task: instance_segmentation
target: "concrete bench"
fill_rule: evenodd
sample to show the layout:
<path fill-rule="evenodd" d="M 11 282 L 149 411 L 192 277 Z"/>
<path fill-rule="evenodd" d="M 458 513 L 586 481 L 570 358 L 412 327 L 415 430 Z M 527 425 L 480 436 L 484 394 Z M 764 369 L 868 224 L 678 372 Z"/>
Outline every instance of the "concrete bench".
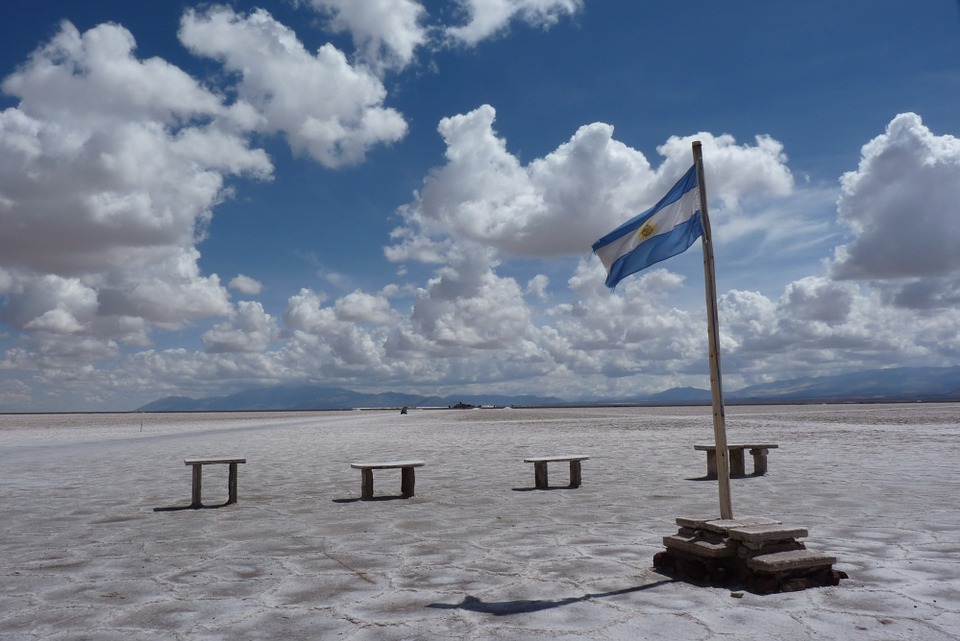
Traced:
<path fill-rule="evenodd" d="M 764 475 L 767 471 L 767 456 L 770 449 L 778 448 L 778 444 L 766 443 L 757 444 L 728 444 L 730 471 L 731 476 L 745 476 L 744 450 L 748 450 L 753 457 L 754 467 L 754 475 Z M 716 445 L 696 444 L 693 449 L 707 452 L 707 478 L 717 478 Z"/>
<path fill-rule="evenodd" d="M 185 464 L 193 466 L 192 477 L 192 499 L 190 508 L 202 508 L 201 496 L 202 488 L 202 466 L 210 464 L 229 464 L 228 481 L 228 498 L 227 505 L 237 503 L 237 464 L 246 463 L 245 457 L 226 457 L 208 458 L 188 458 L 184 460 Z"/>
<path fill-rule="evenodd" d="M 591 458 L 585 455 L 564 455 L 560 456 L 531 457 L 523 459 L 524 462 L 534 464 L 535 477 L 535 484 L 538 489 L 548 489 L 548 479 L 547 464 L 550 462 L 558 462 L 569 461 L 570 469 L 570 480 L 569 487 L 576 488 L 581 485 L 581 461 Z"/>
<path fill-rule="evenodd" d="M 396 462 L 368 463 L 352 463 L 351 468 L 361 470 L 361 499 L 366 500 L 372 499 L 374 490 L 373 470 L 384 469 L 401 469 L 401 495 L 408 498 L 414 496 L 415 490 L 415 468 L 424 466 L 424 461 L 398 461 Z"/>

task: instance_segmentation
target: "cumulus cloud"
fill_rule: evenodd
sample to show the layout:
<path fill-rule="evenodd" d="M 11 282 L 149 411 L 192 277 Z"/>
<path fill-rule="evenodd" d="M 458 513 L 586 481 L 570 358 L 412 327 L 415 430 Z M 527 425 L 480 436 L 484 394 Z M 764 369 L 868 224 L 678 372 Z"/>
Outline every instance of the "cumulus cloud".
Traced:
<path fill-rule="evenodd" d="M 357 50 L 351 59 L 330 44 L 308 53 L 294 32 L 260 9 L 243 15 L 221 5 L 185 12 L 177 35 L 191 53 L 221 62 L 226 72 L 211 90 L 165 59 L 138 59 L 133 34 L 117 24 L 103 24 L 81 33 L 69 22 L 1 85 L 18 103 L 0 113 L 0 284 L 2 320 L 22 333 L 8 340 L 0 368 L 35 372 L 35 380 L 67 390 L 78 376 L 96 376 L 105 396 L 141 387 L 158 390 L 181 381 L 274 381 L 321 376 L 449 381 L 506 381 L 547 372 L 555 366 L 549 347 L 573 365 L 579 357 L 552 327 L 537 328 L 523 297 L 545 298 L 549 279 L 539 275 L 523 286 L 497 273 L 501 251 L 468 240 L 458 245 L 444 223 L 433 237 L 414 226 L 398 230 L 410 253 L 441 266 L 424 287 L 388 285 L 375 295 L 358 290 L 331 301 L 307 289 L 290 299 L 281 324 L 255 300 L 231 304 L 227 288 L 246 296 L 258 295 L 262 284 L 240 273 L 224 286 L 217 275 L 201 272 L 199 248 L 217 206 L 232 195 L 230 178 L 270 179 L 274 168 L 267 154 L 249 143 L 256 134 L 281 134 L 293 148 L 332 168 L 361 161 L 370 147 L 400 140 L 407 131 L 402 115 L 385 106 L 386 92 L 380 75 L 409 66 L 430 35 L 425 8 L 413 0 L 378 0 L 363 3 L 313 0 L 310 4 L 330 17 L 329 27 L 351 33 Z M 581 2 L 511 2 L 504 13 L 489 3 L 467 3 L 469 21 L 458 39 L 471 45 L 517 19 L 544 27 L 578 10 Z M 120 345 L 150 348 L 152 330 L 179 330 L 204 317 L 224 318 L 199 337 L 204 349 L 148 350 L 126 356 Z M 407 315 L 392 309 L 388 295 L 411 305 Z M 479 352 L 500 353 L 497 359 L 476 360 Z M 104 401 L 99 393 L 85 397 L 91 403 Z M 424 358 L 395 359 L 397 354 Z"/>
<path fill-rule="evenodd" d="M 843 322 L 851 312 L 856 290 L 847 283 L 838 283 L 815 277 L 809 277 L 788 284 L 780 306 L 790 317 L 800 320 L 829 323 Z"/>
<path fill-rule="evenodd" d="M 273 169 L 267 154 L 249 144 L 256 134 L 281 134 L 294 149 L 332 168 L 361 161 L 371 147 L 398 141 L 407 131 L 402 115 L 387 107 L 383 75 L 410 65 L 430 34 L 424 7 L 414 0 L 308 0 L 337 29 L 351 33 L 357 50 L 351 58 L 329 44 L 309 53 L 294 33 L 263 10 L 242 15 L 222 5 L 185 13 L 178 35 L 191 52 L 223 63 L 218 94 L 162 59 L 137 59 L 133 35 L 117 25 L 102 25 L 82 34 L 68 23 L 2 84 L 19 103 L 0 113 L 0 320 L 21 333 L 6 335 L 0 371 L 33 373 L 32 382 L 64 390 L 96 377 L 99 392 L 88 392 L 91 404 L 138 389 L 181 393 L 187 380 L 195 393 L 222 393 L 223 386 L 311 379 L 375 387 L 414 384 L 419 388 L 482 385 L 483 391 L 539 391 L 571 398 L 653 391 L 672 385 L 707 384 L 705 316 L 699 304 L 689 312 L 677 303 L 691 287 L 702 302 L 702 283 L 687 283 L 667 265 L 638 274 L 610 293 L 599 261 L 587 256 L 591 242 L 659 198 L 689 165 L 691 140 L 703 142 L 716 239 L 777 240 L 777 247 L 822 248 L 832 230 L 822 219 L 804 218 L 803 235 L 778 221 L 821 209 L 826 190 L 796 190 L 782 143 L 767 135 L 742 143 L 727 135 L 704 132 L 668 138 L 652 160 L 615 138 L 612 125 L 587 123 L 542 157 L 522 162 L 495 129 L 496 111 L 488 105 L 443 119 L 437 128 L 446 146 L 444 163 L 428 175 L 383 250 L 391 261 L 424 263 L 399 268 L 400 279 L 371 294 L 354 288 L 350 276 L 326 267 L 316 274 L 338 297 L 303 288 L 273 315 L 257 300 L 230 301 L 230 292 L 253 298 L 263 290 L 261 282 L 240 273 L 227 283 L 201 271 L 199 247 L 217 205 L 230 196 L 232 178 L 270 179 Z M 931 133 L 914 114 L 902 114 L 864 148 L 859 168 L 843 176 L 838 215 L 852 233 L 823 275 L 800 277 L 771 294 L 734 288 L 719 300 L 725 380 L 730 387 L 791 375 L 820 374 L 900 363 L 948 364 L 960 355 L 960 263 L 952 206 L 957 200 L 958 141 Z M 579 0 L 462 0 L 465 22 L 444 35 L 470 46 L 520 20 L 544 27 L 581 9 Z M 201 318 L 214 318 L 194 348 L 151 349 L 150 331 L 181 330 Z M 0 400 L 23 399 L 30 389 L 14 384 L 0 388 Z"/>
<path fill-rule="evenodd" d="M 198 225 L 223 195 L 223 178 L 230 173 L 268 178 L 273 168 L 263 151 L 249 149 L 244 141 L 212 127 L 210 120 L 222 113 L 219 100 L 175 67 L 156 59 L 141 62 L 133 56 L 133 37 L 120 26 L 102 25 L 82 34 L 65 22 L 59 34 L 3 82 L 3 91 L 20 99 L 19 106 L 0 112 L 0 207 L 5 224 L 0 236 L 0 253 L 4 266 L 65 273 L 109 267 L 138 253 L 148 262 L 194 240 Z"/>
<path fill-rule="evenodd" d="M 262 284 L 257 280 L 242 274 L 239 274 L 229 282 L 228 287 L 245 295 L 258 295 L 262 290 Z"/>
<path fill-rule="evenodd" d="M 22 279 L 14 290 L 7 292 L 7 304 L 2 311 L 4 321 L 20 329 L 33 329 L 56 333 L 72 334 L 81 331 L 83 327 L 91 322 L 98 310 L 97 291 L 85 285 L 78 278 L 65 278 L 51 274 L 40 277 Z"/>
<path fill-rule="evenodd" d="M 443 120 L 438 128 L 447 143 L 446 164 L 431 171 L 415 200 L 400 210 L 404 225 L 393 232 L 388 258 L 441 265 L 416 298 L 407 333 L 392 339 L 398 345 L 447 358 L 453 349 L 472 351 L 474 362 L 484 360 L 483 352 L 525 354 L 525 367 L 513 362 L 499 371 L 521 378 L 572 373 L 587 387 L 605 380 L 612 390 L 626 391 L 646 379 L 656 385 L 704 384 L 706 370 L 706 315 L 672 308 L 670 302 L 685 286 L 682 277 L 663 267 L 640 274 L 612 294 L 603 285 L 603 271 L 597 260 L 582 259 L 567 284 L 575 300 L 548 308 L 545 320 L 518 298 L 518 284 L 499 274 L 505 263 L 520 258 L 582 254 L 596 236 L 657 199 L 690 164 L 690 143 L 696 138 L 703 142 L 715 219 L 730 240 L 761 233 L 783 197 L 797 198 L 798 216 L 812 203 L 819 210 L 827 190 L 805 190 L 797 196 L 782 144 L 768 136 L 757 136 L 752 144 L 740 145 L 731 136 L 706 133 L 672 137 L 657 149 L 663 158 L 656 168 L 640 153 L 615 140 L 611 126 L 600 123 L 584 126 L 554 151 L 523 166 L 493 129 L 495 112 L 488 106 Z M 891 308 L 882 291 L 822 276 L 808 276 L 787 284 L 778 300 L 756 292 L 732 290 L 721 297 L 721 343 L 732 387 L 765 381 L 772 371 L 780 376 L 836 373 L 852 369 L 943 359 L 931 336 L 949 337 L 958 320 L 941 315 L 920 320 Z M 832 233 L 823 221 L 807 219 L 803 238 L 792 238 L 774 225 L 766 235 L 795 249 L 823 245 Z M 524 292 L 538 297 L 548 282 L 545 277 L 529 281 Z M 901 295 L 924 296 L 916 287 L 901 289 Z M 602 221 L 592 229 L 584 218 Z M 491 331 L 490 326 L 511 328 L 508 332 Z"/>
<path fill-rule="evenodd" d="M 192 247 L 183 249 L 155 265 L 155 270 L 134 274 L 126 274 L 117 282 L 108 279 L 99 289 L 100 313 L 104 315 L 134 316 L 158 323 L 169 328 L 180 328 L 191 320 L 211 316 L 226 315 L 230 313 L 229 296 L 216 275 L 202 276 L 198 264 L 199 252 Z"/>
<path fill-rule="evenodd" d="M 221 126 L 228 113 L 219 96 L 205 89 L 182 70 L 160 59 L 137 59 L 133 36 L 121 26 L 104 24 L 82 33 L 66 21 L 51 41 L 34 52 L 26 63 L 3 81 L 2 90 L 20 102 L 0 113 L 0 291 L 5 294 L 4 319 L 16 327 L 37 333 L 36 341 L 52 341 L 52 335 L 86 334 L 93 340 L 121 339 L 137 345 L 145 343 L 145 321 L 178 328 L 188 319 L 230 311 L 226 293 L 215 276 L 201 275 L 195 245 L 202 238 L 213 208 L 228 195 L 227 178 L 233 175 L 267 180 L 273 168 L 264 151 L 250 148 L 246 139 Z M 60 342 L 48 342 L 44 349 L 62 349 Z"/>
<path fill-rule="evenodd" d="M 793 185 L 781 144 L 767 137 L 758 137 L 755 146 L 738 145 L 732 137 L 707 134 L 672 139 L 657 149 L 666 159 L 655 170 L 643 154 L 614 139 L 612 126 L 600 123 L 583 126 L 565 143 L 552 152 L 524 166 L 494 130 L 495 109 L 487 104 L 469 113 L 443 119 L 438 128 L 447 146 L 445 165 L 432 170 L 416 200 L 399 211 L 406 224 L 393 232 L 394 243 L 385 254 L 393 261 L 416 260 L 435 263 L 449 247 L 446 238 L 466 239 L 495 249 L 505 256 L 548 257 L 583 254 L 595 240 L 658 199 L 691 164 L 691 141 L 699 138 L 711 160 L 708 185 L 713 177 L 719 187 L 710 194 L 730 208 L 746 195 L 786 195 Z"/>
<path fill-rule="evenodd" d="M 426 16 L 426 11 L 420 3 L 413 0 L 365 0 L 361 3 L 354 0 L 309 0 L 309 4 L 317 10 L 331 17 L 331 26 L 336 30 L 350 32 L 359 57 L 365 64 L 378 71 L 404 68 L 414 60 L 416 49 L 428 41 L 427 31 L 422 22 Z"/>
<path fill-rule="evenodd" d="M 661 373 L 686 370 L 690 359 L 706 353 L 706 334 L 698 328 L 706 320 L 667 306 L 668 295 L 682 287 L 684 278 L 661 268 L 653 269 L 623 283 L 616 293 L 611 294 L 603 284 L 603 269 L 597 261 L 581 260 L 569 283 L 570 289 L 578 295 L 578 302 L 561 304 L 551 309 L 556 328 L 572 348 L 583 351 L 606 376 L 620 377 L 640 373 Z"/>
<path fill-rule="evenodd" d="M 454 41 L 471 46 L 506 29 L 515 17 L 532 26 L 547 28 L 553 25 L 564 15 L 573 15 L 583 7 L 583 0 L 458 0 L 458 4 L 467 17 L 466 23 L 459 26 L 447 27 L 445 31 L 448 38 Z"/>
<path fill-rule="evenodd" d="M 387 91 L 376 75 L 366 68 L 352 66 L 344 54 L 331 44 L 324 44 L 315 55 L 307 51 L 292 30 L 277 21 L 266 11 L 259 9 L 243 16 L 224 6 L 215 6 L 201 12 L 190 10 L 183 16 L 179 33 L 180 41 L 195 54 L 219 60 L 226 69 L 239 75 L 237 90 L 239 102 L 249 105 L 259 116 L 253 129 L 266 133 L 282 133 L 294 151 L 308 154 L 329 168 L 361 162 L 370 146 L 399 141 L 406 134 L 407 126 L 401 114 L 383 106 Z"/>
<path fill-rule="evenodd" d="M 944 365 L 928 332 L 931 319 L 912 318 L 909 312 L 889 308 L 880 296 L 852 282 L 836 282 L 824 277 L 807 277 L 788 285 L 779 300 L 771 300 L 756 292 L 734 290 L 722 295 L 720 303 L 720 321 L 724 337 L 724 366 L 742 385 L 801 376 L 836 374 L 855 369 L 877 368 L 927 359 Z M 941 318 L 935 322 L 942 325 L 945 319 Z M 957 327 L 955 318 L 951 325 Z"/>
<path fill-rule="evenodd" d="M 22 381 L 16 380 L 6 381 L 0 391 L 0 408 L 6 408 L 29 407 L 32 402 L 32 391 L 30 387 Z M 4 361 L 0 359 L 0 370 L 4 369 Z"/>
<path fill-rule="evenodd" d="M 536 297 L 541 300 L 546 300 L 548 296 L 547 289 L 549 285 L 549 277 L 539 273 L 527 282 L 526 292 Z"/>
<path fill-rule="evenodd" d="M 207 353 L 264 352 L 276 339 L 279 332 L 275 319 L 265 312 L 260 302 L 242 301 L 237 304 L 236 314 L 229 322 L 218 324 L 201 336 Z"/>
<path fill-rule="evenodd" d="M 546 324 L 521 296 L 544 300 L 549 279 L 542 275 L 532 278 L 523 289 L 512 279 L 498 273 L 509 260 L 584 255 L 595 239 L 659 198 L 691 164 L 690 142 L 698 138 L 709 156 L 720 218 L 731 215 L 744 199 L 759 196 L 771 198 L 793 193 L 793 181 L 781 143 L 765 136 L 757 137 L 753 145 L 740 145 L 731 137 L 702 132 L 694 136 L 672 137 L 657 150 L 665 157 L 656 169 L 641 153 L 614 139 L 612 126 L 597 122 L 580 128 L 570 139 L 545 156 L 523 165 L 493 128 L 495 110 L 489 106 L 442 120 L 438 128 L 446 143 L 446 164 L 431 171 L 415 200 L 399 210 L 405 225 L 394 230 L 386 255 L 391 260 L 440 264 L 427 286 L 419 290 L 409 320 L 409 334 L 393 336 L 388 346 L 401 344 L 437 356 L 473 350 L 473 363 L 487 358 L 482 352 L 522 354 L 524 362 L 501 363 L 501 373 L 521 378 L 574 371 L 584 386 L 603 380 L 666 376 L 678 384 L 687 384 L 706 373 L 705 316 L 669 307 L 669 296 L 684 287 L 682 276 L 658 268 L 629 281 L 613 294 L 604 286 L 603 268 L 597 260 L 582 259 L 567 285 L 577 302 L 564 302 L 548 309 Z M 732 344 L 735 338 L 728 334 L 723 341 Z"/>
<path fill-rule="evenodd" d="M 150 326 L 176 330 L 201 317 L 232 317 L 203 337 L 209 351 L 217 353 L 265 346 L 267 338 L 239 340 L 240 333 L 251 333 L 249 309 L 238 317 L 218 276 L 201 274 L 197 244 L 204 238 L 215 207 L 230 196 L 229 177 L 270 179 L 274 167 L 265 152 L 248 144 L 251 132 L 284 133 L 295 148 L 302 149 L 331 166 L 359 161 L 369 146 L 398 139 L 406 129 L 398 113 L 381 106 L 386 91 L 371 71 L 349 66 L 344 55 L 329 45 L 311 57 L 291 32 L 262 11 L 244 17 L 218 6 L 201 13 L 189 12 L 182 19 L 180 37 L 196 53 L 217 58 L 239 75 L 237 98 L 232 105 L 179 68 L 159 58 L 138 59 L 133 34 L 117 24 L 103 24 L 81 33 L 69 22 L 2 83 L 2 90 L 19 102 L 0 113 L 0 285 L 3 321 L 30 334 L 26 341 L 50 354 L 66 345 L 55 336 L 85 335 L 111 352 L 115 338 L 131 345 L 148 345 Z M 245 295 L 258 294 L 261 284 L 241 274 L 229 286 Z"/>
<path fill-rule="evenodd" d="M 529 329 L 530 311 L 523 302 L 521 289 L 514 279 L 497 276 L 489 252 L 473 247 L 467 247 L 451 254 L 449 264 L 437 271 L 417 297 L 410 320 L 415 332 L 440 345 L 480 348 L 504 348 L 526 335 Z"/>
<path fill-rule="evenodd" d="M 298 294 L 290 298 L 284 316 L 284 323 L 295 332 L 295 348 L 298 353 L 297 360 L 308 358 L 312 363 L 311 369 L 331 374 L 346 374 L 364 371 L 371 374 L 377 373 L 384 374 L 388 369 L 383 362 L 383 332 L 374 332 L 359 325 L 355 320 L 358 313 L 370 319 L 371 306 L 375 311 L 379 306 L 356 296 L 352 301 L 335 306 L 324 305 L 325 295 L 304 288 Z"/>
<path fill-rule="evenodd" d="M 782 143 L 766 135 L 755 136 L 755 145 L 738 145 L 734 137 L 727 134 L 714 135 L 705 131 L 694 135 L 672 136 L 662 145 L 657 148 L 658 153 L 666 159 L 660 170 L 669 170 L 669 175 L 679 175 L 690 166 L 691 145 L 696 140 L 701 140 L 705 162 L 705 178 L 710 199 L 719 199 L 722 206 L 728 209 L 736 207 L 741 198 L 760 194 L 767 195 L 784 196 L 791 193 L 793 188 L 793 177 L 786 164 L 787 160 Z"/>
<path fill-rule="evenodd" d="M 45 121 L 69 120 L 70 124 L 89 125 L 90 118 L 102 124 L 111 124 L 115 121 L 148 120 L 171 124 L 179 120 L 217 113 L 221 110 L 220 100 L 197 84 L 190 76 L 178 68 L 158 58 L 139 60 L 132 55 L 136 45 L 133 34 L 118 25 L 102 24 L 82 34 L 70 22 L 62 22 L 59 31 L 50 42 L 33 53 L 25 66 L 4 81 L 3 91 L 20 98 L 23 110 Z"/>
<path fill-rule="evenodd" d="M 842 193 L 838 203 L 839 215 L 852 231 L 855 240 L 837 249 L 831 271 L 834 278 L 872 281 L 899 305 L 916 308 L 941 307 L 959 303 L 960 275 L 960 227 L 956 214 L 956 203 L 960 201 L 960 140 L 952 136 L 938 136 L 931 132 L 916 114 L 906 113 L 894 117 L 885 132 L 862 147 L 859 169 L 844 174 L 841 181 Z"/>
<path fill-rule="evenodd" d="M 337 300 L 334 306 L 334 311 L 337 318 L 344 321 L 364 323 L 384 324 L 390 322 L 394 316 L 388 300 L 381 295 L 371 295 L 357 290 Z"/>

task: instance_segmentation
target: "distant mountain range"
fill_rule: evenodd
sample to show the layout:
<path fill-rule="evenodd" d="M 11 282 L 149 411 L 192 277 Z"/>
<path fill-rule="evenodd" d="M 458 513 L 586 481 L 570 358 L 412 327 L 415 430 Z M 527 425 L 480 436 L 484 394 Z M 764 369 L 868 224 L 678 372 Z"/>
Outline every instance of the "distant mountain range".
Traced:
<path fill-rule="evenodd" d="M 174 396 L 163 398 L 138 408 L 142 412 L 292 410 L 312 410 L 374 408 L 477 406 L 551 406 L 628 403 L 648 405 L 673 405 L 710 404 L 711 391 L 695 388 L 676 388 L 655 394 L 625 398 L 588 399 L 574 400 L 552 397 L 481 394 L 440 397 L 389 392 L 372 394 L 310 384 L 296 384 L 253 388 L 227 396 L 196 399 Z M 871 402 L 960 401 L 960 367 L 946 368 L 894 368 L 856 372 L 833 376 L 800 378 L 752 386 L 723 394 L 726 403 L 741 404 L 839 402 Z"/>
<path fill-rule="evenodd" d="M 725 402 L 743 404 L 814 402 L 869 402 L 960 401 L 960 367 L 946 368 L 897 368 L 863 371 L 831 376 L 799 378 L 751 386 L 730 392 L 724 391 Z M 693 388 L 676 388 L 644 397 L 637 402 L 669 404 L 711 403 L 710 391 Z"/>
<path fill-rule="evenodd" d="M 353 391 L 341 388 L 307 384 L 297 384 L 251 388 L 228 396 L 196 399 L 176 396 L 166 397 L 140 407 L 135 411 L 150 412 L 198 411 L 313 410 L 371 408 L 429 407 L 452 407 L 458 404 L 473 406 L 488 405 L 504 406 L 509 405 L 565 405 L 570 403 L 557 397 L 489 395 L 427 396 L 390 392 L 372 394 Z"/>

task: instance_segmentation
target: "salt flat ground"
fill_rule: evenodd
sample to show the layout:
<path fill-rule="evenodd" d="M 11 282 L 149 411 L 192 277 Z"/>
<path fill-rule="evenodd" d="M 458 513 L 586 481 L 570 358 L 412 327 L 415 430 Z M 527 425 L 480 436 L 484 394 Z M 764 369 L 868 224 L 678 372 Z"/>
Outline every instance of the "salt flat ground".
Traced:
<path fill-rule="evenodd" d="M 808 548 L 834 553 L 849 578 L 839 586 L 763 596 L 678 582 L 651 569 L 663 536 L 676 533 L 675 516 L 719 514 L 716 483 L 703 480 L 706 457 L 691 446 L 713 440 L 709 408 L 495 409 L 289 413 L 0 416 L 0 639 L 211 639 L 343 639 L 352 641 L 410 639 L 624 639 L 934 640 L 960 639 L 960 404 L 728 407 L 728 440 L 779 442 L 770 454 L 768 475 L 732 480 L 734 514 L 766 516 L 809 528 Z M 184 457 L 241 454 L 238 504 L 201 510 L 171 509 L 189 504 L 191 471 Z M 533 469 L 524 456 L 587 453 L 580 489 L 533 490 Z M 359 501 L 360 475 L 349 462 L 422 458 L 415 498 L 399 499 L 399 470 L 376 472 L 377 501 Z M 204 502 L 213 506 L 226 502 L 226 466 L 204 468 Z M 564 486 L 568 469 L 550 466 L 551 482 Z"/>

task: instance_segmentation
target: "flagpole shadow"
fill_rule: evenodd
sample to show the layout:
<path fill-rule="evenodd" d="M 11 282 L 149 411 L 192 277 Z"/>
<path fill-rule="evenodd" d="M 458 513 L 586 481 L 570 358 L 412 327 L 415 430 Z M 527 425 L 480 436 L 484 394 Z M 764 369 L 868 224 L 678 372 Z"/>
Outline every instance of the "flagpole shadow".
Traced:
<path fill-rule="evenodd" d="M 371 498 L 364 499 L 359 497 L 342 498 L 332 499 L 332 502 L 342 504 L 360 502 L 376 502 L 400 500 L 408 500 L 414 497 L 410 497 L 402 495 L 384 495 L 380 496 L 375 496 Z"/>
<path fill-rule="evenodd" d="M 451 610 L 456 609 L 465 610 L 497 616 L 507 616 L 541 611 L 561 607 L 595 599 L 605 598 L 642 591 L 673 583 L 680 582 L 676 579 L 664 579 L 653 583 L 600 593 L 588 593 L 581 596 L 558 599 L 498 601 L 485 602 L 476 597 L 466 595 L 461 602 L 453 604 L 439 603 L 432 603 L 425 606 L 430 608 Z"/>
<path fill-rule="evenodd" d="M 227 502 L 220 504 L 206 504 L 198 506 L 184 505 L 157 507 L 153 508 L 153 512 L 162 512 L 181 511 L 192 510 L 215 509 L 219 509 L 236 503 Z"/>
<path fill-rule="evenodd" d="M 529 487 L 510 488 L 513 492 L 539 492 L 544 491 L 567 490 L 574 490 L 579 488 L 569 486 L 550 486 L 545 488 Z"/>

